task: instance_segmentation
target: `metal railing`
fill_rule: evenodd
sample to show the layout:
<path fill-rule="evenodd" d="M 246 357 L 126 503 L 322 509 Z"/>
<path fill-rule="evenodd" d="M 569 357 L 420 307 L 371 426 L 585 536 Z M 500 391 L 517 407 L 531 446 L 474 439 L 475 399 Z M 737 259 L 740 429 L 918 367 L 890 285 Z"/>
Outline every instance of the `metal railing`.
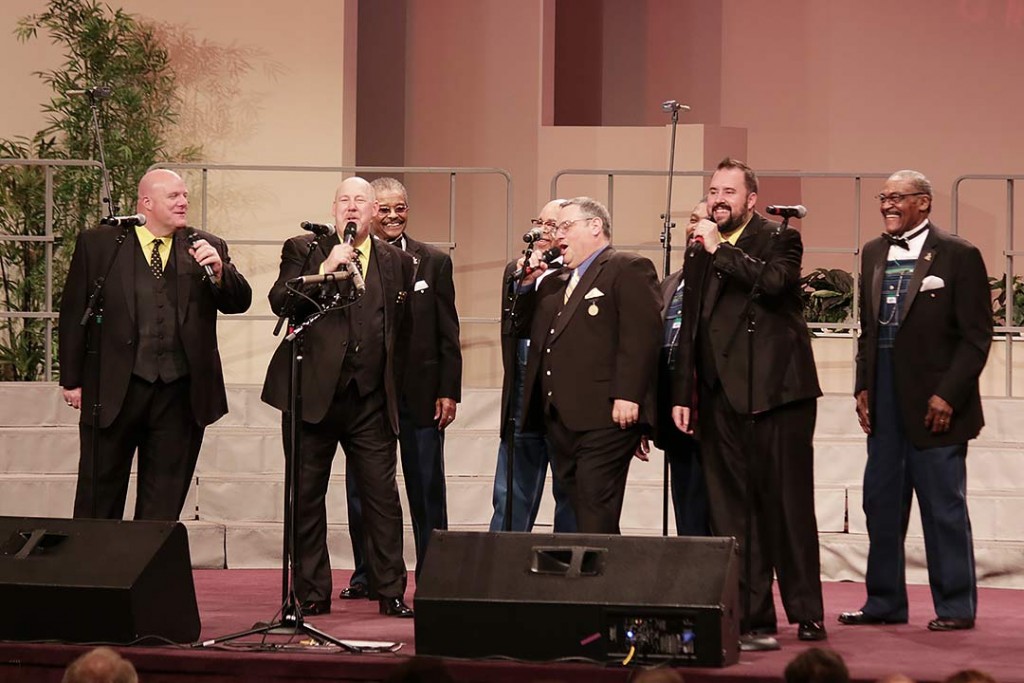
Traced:
<path fill-rule="evenodd" d="M 995 327 L 995 333 L 1003 336 L 1006 350 L 1006 363 L 1004 380 L 1006 396 L 1013 397 L 1013 344 L 1024 332 L 1024 327 L 1012 325 L 1015 318 L 1014 275 L 1015 277 L 1014 261 L 1015 257 L 1024 253 L 1022 250 L 1016 250 L 1014 237 L 1015 181 L 1024 179 L 1024 175 L 970 174 L 957 177 L 952 184 L 951 199 L 951 231 L 958 235 L 959 227 L 960 195 L 961 184 L 966 181 L 998 181 L 1006 183 L 1006 226 L 1003 237 L 1005 312 L 1005 325 Z"/>
<path fill-rule="evenodd" d="M 102 167 L 98 161 L 85 160 L 0 158 L 0 166 L 44 167 L 44 235 L 22 235 L 0 234 L 0 242 L 44 242 L 45 263 L 44 268 L 44 311 L 20 311 L 0 310 L 0 319 L 44 319 L 44 376 L 47 381 L 53 381 L 53 325 L 59 314 L 54 310 L 53 293 L 53 247 L 55 239 L 53 227 L 54 213 L 54 169 L 59 168 L 94 168 L 101 173 Z"/>
<path fill-rule="evenodd" d="M 200 171 L 201 178 L 199 192 L 202 204 L 200 226 L 205 231 L 208 227 L 209 173 L 214 172 L 329 173 L 336 175 L 348 173 L 359 174 L 408 174 L 449 175 L 448 207 L 449 219 L 447 241 L 428 243 L 450 252 L 457 247 L 456 220 L 456 180 L 459 175 L 498 175 L 505 179 L 506 213 L 505 234 L 511 232 L 513 204 L 512 177 L 506 169 L 487 167 L 426 167 L 416 166 L 396 167 L 374 166 L 288 166 L 199 163 L 155 163 L 150 169 L 159 168 Z M 253 246 L 280 246 L 282 240 L 272 239 L 233 239 L 230 244 Z M 239 316 L 229 316 L 224 319 L 263 320 L 277 320 L 275 315 L 243 314 Z M 499 317 L 460 317 L 460 323 L 498 323 Z"/>

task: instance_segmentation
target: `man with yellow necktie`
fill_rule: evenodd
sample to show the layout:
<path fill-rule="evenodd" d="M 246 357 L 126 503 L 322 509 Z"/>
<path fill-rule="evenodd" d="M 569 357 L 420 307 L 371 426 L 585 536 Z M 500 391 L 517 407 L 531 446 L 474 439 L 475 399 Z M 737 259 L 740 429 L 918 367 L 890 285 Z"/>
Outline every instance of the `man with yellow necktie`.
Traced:
<path fill-rule="evenodd" d="M 133 457 L 138 449 L 136 519 L 178 519 L 192 479 L 205 428 L 228 411 L 216 333 L 217 314 L 246 312 L 251 302 L 251 288 L 229 259 L 227 243 L 212 234 L 187 227 L 188 192 L 184 180 L 171 170 L 159 169 L 146 173 L 138 187 L 137 211 L 145 220 L 134 228 L 103 226 L 80 233 L 64 290 L 59 322 L 60 382 L 66 405 L 81 410 L 80 431 L 81 451 L 74 517 L 122 518 Z M 97 280 L 106 276 L 103 298 L 86 325 L 81 325 Z"/>
<path fill-rule="evenodd" d="M 590 197 L 578 197 L 561 203 L 554 240 L 562 248 L 565 268 L 532 286 L 546 267 L 535 250 L 532 259 L 533 270 L 521 283 L 520 312 L 513 320 L 519 336 L 529 336 L 530 342 L 523 396 L 524 429 L 546 429 L 555 476 L 570 498 L 581 533 L 617 533 L 630 461 L 641 439 L 641 426 L 653 419 L 653 390 L 661 333 L 661 296 L 654 266 L 648 258 L 612 249 L 610 217 L 605 206 Z"/>

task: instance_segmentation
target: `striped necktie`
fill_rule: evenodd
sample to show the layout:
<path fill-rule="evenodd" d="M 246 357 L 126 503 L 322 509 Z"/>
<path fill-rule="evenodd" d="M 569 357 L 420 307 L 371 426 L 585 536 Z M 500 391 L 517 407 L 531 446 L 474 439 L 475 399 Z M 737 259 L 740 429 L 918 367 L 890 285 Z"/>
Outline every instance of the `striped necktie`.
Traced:
<path fill-rule="evenodd" d="M 574 290 L 578 283 L 580 279 L 579 275 L 577 270 L 574 270 L 572 275 L 570 278 L 566 288 L 563 301 L 563 305 L 567 303 Z"/>

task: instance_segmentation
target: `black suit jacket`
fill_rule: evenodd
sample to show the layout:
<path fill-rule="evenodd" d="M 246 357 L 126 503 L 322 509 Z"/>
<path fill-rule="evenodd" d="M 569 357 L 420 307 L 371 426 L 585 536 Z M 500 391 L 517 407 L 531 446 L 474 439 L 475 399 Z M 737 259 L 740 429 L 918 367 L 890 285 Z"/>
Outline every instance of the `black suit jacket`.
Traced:
<path fill-rule="evenodd" d="M 437 425 L 434 419 L 436 399 L 443 397 L 461 401 L 462 362 L 458 315 L 456 310 L 452 260 L 449 255 L 411 238 L 406 234 L 406 251 L 417 263 L 416 280 L 410 295 L 411 311 L 416 331 L 410 345 L 403 391 L 407 406 L 417 427 L 427 427 Z"/>
<path fill-rule="evenodd" d="M 614 427 L 611 412 L 614 399 L 624 399 L 641 404 L 640 421 L 649 424 L 653 414 L 653 387 L 661 337 L 660 295 L 654 266 L 649 259 L 607 247 L 588 267 L 563 310 L 563 296 L 573 269 L 566 268 L 545 278 L 537 288 L 524 292 L 520 299 L 523 313 L 515 322 L 516 334 L 522 336 L 528 328 L 531 342 L 527 365 L 523 401 L 524 429 L 542 431 L 544 398 L 540 396 L 542 355 L 550 362 L 553 374 L 549 380 L 560 421 L 571 431 L 584 431 Z"/>
<path fill-rule="evenodd" d="M 175 260 L 179 334 L 188 361 L 192 412 L 198 424 L 206 426 L 227 413 L 227 403 L 216 331 L 217 313 L 244 313 L 251 304 L 251 288 L 229 259 L 227 243 L 206 231 L 194 231 L 217 250 L 223 262 L 222 279 L 218 287 L 204 280 L 205 272 L 189 253 L 184 230 L 179 230 L 173 235 L 172 248 Z M 81 418 L 84 424 L 92 424 L 92 406 L 95 400 L 96 355 L 88 353 L 86 328 L 80 325 L 96 280 L 103 275 L 116 249 L 121 228 L 103 226 L 81 232 L 78 237 L 62 299 L 59 323 L 60 384 L 66 388 L 83 387 Z M 101 384 L 99 427 L 107 427 L 120 412 L 132 373 L 138 336 L 135 314 L 135 267 L 141 247 L 133 229 L 121 247 L 104 288 L 101 359 L 103 374 Z M 91 322 L 87 328 L 95 330 Z"/>
<path fill-rule="evenodd" d="M 373 241 L 371 257 L 375 259 L 383 286 L 385 355 L 384 383 L 389 421 L 394 433 L 398 434 L 398 391 L 413 327 L 408 302 L 415 272 L 415 264 L 411 256 L 379 239 Z M 346 308 L 339 308 L 329 312 L 307 329 L 303 343 L 302 384 L 302 420 L 314 424 L 323 420 L 333 400 L 341 374 L 349 328 Z M 284 243 L 278 277 L 269 294 L 271 309 L 279 316 L 287 310 L 289 295 L 285 283 L 292 278 L 317 273 L 333 247 L 339 243 L 338 234 L 322 239 L 303 268 L 313 234 L 292 237 Z M 288 390 L 291 361 L 290 343 L 283 339 L 269 365 L 262 393 L 263 401 L 283 411 L 287 410 L 289 401 Z M 337 293 L 348 295 L 350 280 L 322 285 L 307 286 L 305 290 L 308 296 L 325 298 Z M 299 296 L 292 314 L 292 320 L 305 320 L 315 309 L 312 303 Z"/>
<path fill-rule="evenodd" d="M 993 329 L 990 293 L 985 266 L 980 253 L 973 245 L 931 224 L 899 314 L 900 326 L 894 343 L 895 379 L 904 428 L 915 447 L 925 448 L 964 443 L 978 434 L 984 423 L 979 390 L 979 377 L 987 360 Z M 867 243 L 862 251 L 861 333 L 858 343 L 855 394 L 867 390 L 872 415 L 877 363 L 879 308 L 889 244 L 880 237 Z M 935 436 L 924 426 L 928 400 L 935 393 L 954 407 L 949 431 Z M 920 291 L 927 276 L 941 278 L 944 287 Z"/>
<path fill-rule="evenodd" d="M 800 232 L 792 229 L 779 232 L 781 226 L 755 213 L 735 246 L 723 242 L 713 255 L 700 249 L 690 254 L 684 264 L 684 314 L 673 378 L 673 400 L 676 405 L 690 406 L 693 400 L 696 377 L 713 369 L 702 368 L 698 351 L 698 326 L 705 326 L 709 337 L 714 366 L 726 396 L 735 411 L 746 413 L 748 405 L 748 335 L 744 321 L 731 348 L 726 349 L 739 319 L 743 317 L 748 298 L 756 279 L 760 293 L 753 305 L 755 319 L 753 401 L 753 412 L 762 412 L 796 401 L 821 396 L 807 325 L 802 316 L 803 306 L 800 291 L 800 277 L 803 248 Z"/>

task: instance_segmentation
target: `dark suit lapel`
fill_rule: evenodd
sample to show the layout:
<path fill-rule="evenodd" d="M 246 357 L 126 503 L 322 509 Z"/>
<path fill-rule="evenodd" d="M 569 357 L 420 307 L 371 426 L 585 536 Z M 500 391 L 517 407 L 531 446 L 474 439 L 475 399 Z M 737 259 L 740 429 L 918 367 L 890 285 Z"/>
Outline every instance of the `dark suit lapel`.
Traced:
<path fill-rule="evenodd" d="M 936 257 L 939 239 L 935 226 L 929 223 L 929 231 L 924 244 L 918 257 L 912 277 L 908 287 L 907 295 L 901 306 L 900 319 L 905 321 L 923 281 Z"/>
<path fill-rule="evenodd" d="M 180 230 L 174 233 L 172 237 L 172 250 L 174 254 L 176 270 L 177 304 L 177 311 L 179 324 L 184 324 L 187 311 L 192 279 L 191 272 L 193 267 L 199 267 L 188 251 L 188 243 Z"/>
<path fill-rule="evenodd" d="M 385 318 L 385 340 L 389 340 L 391 336 L 391 329 L 394 322 L 394 307 L 396 302 L 392 293 L 396 288 L 395 284 L 397 280 L 395 272 L 395 259 L 388 249 L 385 242 L 377 239 L 372 245 L 371 256 L 375 259 L 379 274 L 382 289 L 381 294 L 384 306 Z M 367 239 L 375 239 L 371 237 Z"/>
<path fill-rule="evenodd" d="M 569 299 L 565 304 L 561 314 L 556 321 L 552 338 L 555 339 L 563 331 L 593 285 L 612 253 L 612 247 L 607 247 L 588 267 L 573 291 Z M 594 302 L 599 304 L 604 297 L 598 297 Z M 568 269 L 568 274 L 571 279 L 572 270 Z M 608 292 L 602 293 L 607 296 Z"/>
<path fill-rule="evenodd" d="M 664 319 L 668 312 L 673 297 L 682 279 L 682 270 L 670 275 L 663 283 L 662 290 L 663 299 L 662 312 L 662 318 Z"/>

